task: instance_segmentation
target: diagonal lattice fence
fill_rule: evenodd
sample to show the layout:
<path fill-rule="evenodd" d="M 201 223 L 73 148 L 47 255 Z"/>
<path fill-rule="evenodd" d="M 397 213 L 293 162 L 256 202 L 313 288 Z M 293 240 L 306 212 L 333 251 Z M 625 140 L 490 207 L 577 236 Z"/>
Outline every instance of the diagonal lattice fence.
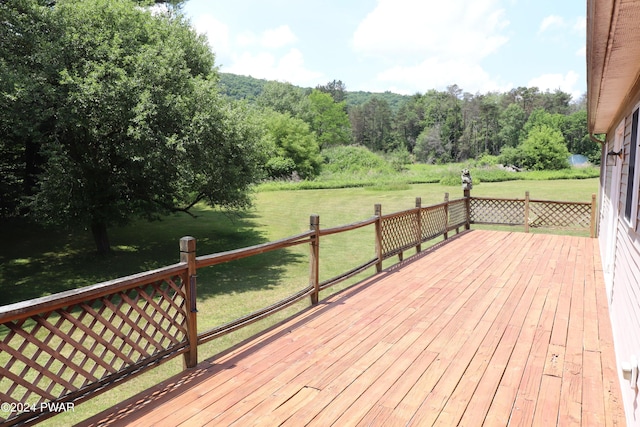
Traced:
<path fill-rule="evenodd" d="M 447 210 L 444 204 L 440 204 L 432 207 L 421 209 L 421 236 L 423 242 L 437 237 L 444 234 L 447 227 Z"/>
<path fill-rule="evenodd" d="M 37 310 L 22 316 L 8 310 L 2 315 L 14 317 L 3 321 L 0 327 L 0 400 L 4 405 L 0 415 L 0 421 L 11 423 L 48 416 L 44 412 L 55 402 L 79 402 L 86 395 L 114 381 L 119 381 L 149 365 L 184 352 L 188 345 L 186 327 L 186 301 L 182 275 L 174 273 L 162 277 L 140 282 L 128 287 L 90 298 L 77 298 L 77 294 L 67 299 L 62 299 L 56 308 L 42 312 Z"/>
<path fill-rule="evenodd" d="M 466 200 L 464 199 L 452 200 L 454 201 L 449 202 L 448 211 L 449 216 L 448 221 L 448 226 L 449 230 L 463 226 L 469 222 L 467 210 Z"/>
<path fill-rule="evenodd" d="M 381 229 L 382 252 L 385 258 L 401 252 L 417 245 L 419 241 L 418 228 L 418 220 L 419 210 L 415 209 L 394 214 L 388 215 L 383 218 Z"/>
<path fill-rule="evenodd" d="M 538 200 L 530 200 L 527 193 L 525 199 L 508 199 L 480 198 L 474 197 L 470 198 L 470 219 L 472 224 L 523 225 L 527 231 L 531 228 L 541 228 L 575 230 L 589 230 L 593 238 L 595 231 L 595 195 L 591 203 L 585 202 L 569 202 Z"/>
<path fill-rule="evenodd" d="M 529 226 L 536 228 L 570 228 L 574 229 L 589 228 L 591 223 L 591 205 L 588 203 L 564 203 L 552 201 L 535 201 L 530 201 Z"/>
<path fill-rule="evenodd" d="M 418 248 L 421 243 L 426 242 L 442 235 L 446 238 L 447 232 L 468 224 L 467 206 L 464 198 L 426 207 L 421 207 L 383 216 L 381 220 L 380 232 L 381 236 L 382 256 L 385 259 L 397 254 L 401 255 L 405 251 L 412 248 Z"/>
<path fill-rule="evenodd" d="M 520 199 L 501 199 L 479 198 L 472 197 L 470 201 L 470 210 L 471 222 L 477 224 L 493 224 L 516 225 L 524 225 L 525 201 Z"/>

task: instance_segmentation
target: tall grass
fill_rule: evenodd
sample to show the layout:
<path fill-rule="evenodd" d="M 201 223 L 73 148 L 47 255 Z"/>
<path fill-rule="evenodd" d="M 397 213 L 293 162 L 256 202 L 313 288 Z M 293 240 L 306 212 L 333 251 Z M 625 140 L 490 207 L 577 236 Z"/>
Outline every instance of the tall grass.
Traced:
<path fill-rule="evenodd" d="M 408 166 L 406 170 L 398 172 L 390 172 L 386 169 L 378 169 L 342 171 L 322 175 L 312 181 L 271 181 L 262 183 L 256 186 L 256 191 L 261 192 L 272 191 L 326 189 L 362 187 L 373 187 L 382 185 L 399 186 L 415 184 L 438 183 L 449 186 L 456 186 L 461 184 L 460 174 L 462 169 L 466 168 L 470 170 L 475 185 L 485 182 L 530 181 L 538 181 L 595 178 L 599 176 L 599 168 L 594 166 L 572 168 L 553 171 L 538 171 L 510 172 L 495 166 L 486 166 L 476 167 L 467 163 L 457 163 L 459 164 L 437 165 L 415 164 Z"/>

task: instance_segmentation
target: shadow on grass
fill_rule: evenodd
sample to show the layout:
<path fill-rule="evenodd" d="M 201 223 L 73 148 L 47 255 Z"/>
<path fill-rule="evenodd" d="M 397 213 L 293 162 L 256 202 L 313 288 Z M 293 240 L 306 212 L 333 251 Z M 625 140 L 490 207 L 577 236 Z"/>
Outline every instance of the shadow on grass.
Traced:
<path fill-rule="evenodd" d="M 106 256 L 97 255 L 90 232 L 81 228 L 64 230 L 43 228 L 21 220 L 0 223 L 0 238 L 3 243 L 0 247 L 0 306 L 28 299 L 40 297 L 169 265 L 179 261 L 179 239 L 188 235 L 197 238 L 197 255 L 210 254 L 268 242 L 265 232 L 261 231 L 255 214 L 248 212 L 230 216 L 222 212 L 203 207 L 197 210 L 195 219 L 184 214 L 169 216 L 160 221 L 151 222 L 139 221 L 129 226 L 109 229 L 112 253 Z M 281 250 L 214 267 L 204 275 L 207 280 L 199 280 L 198 293 L 199 298 L 226 292 L 242 292 L 247 290 L 268 288 L 277 285 L 288 263 L 306 262 L 306 256 L 296 254 L 294 250 Z"/>

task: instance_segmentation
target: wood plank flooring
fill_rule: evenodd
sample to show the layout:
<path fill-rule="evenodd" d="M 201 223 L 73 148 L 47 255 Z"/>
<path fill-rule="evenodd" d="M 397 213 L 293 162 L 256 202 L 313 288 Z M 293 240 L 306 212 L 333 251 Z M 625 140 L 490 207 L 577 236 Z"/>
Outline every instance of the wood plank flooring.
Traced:
<path fill-rule="evenodd" d="M 517 426 L 625 426 L 597 240 L 589 238 L 473 230 L 456 236 L 433 250 L 426 251 L 314 306 L 263 334 L 201 364 L 197 367 L 93 418 L 81 425 L 263 426 L 393 426 L 400 425 L 431 426 Z"/>

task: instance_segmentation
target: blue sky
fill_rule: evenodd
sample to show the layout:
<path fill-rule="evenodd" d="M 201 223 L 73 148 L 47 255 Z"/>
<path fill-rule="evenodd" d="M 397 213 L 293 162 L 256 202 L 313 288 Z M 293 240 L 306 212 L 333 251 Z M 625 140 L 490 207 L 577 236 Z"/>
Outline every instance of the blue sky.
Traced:
<path fill-rule="evenodd" d="M 470 93 L 504 91 L 521 86 L 538 86 L 542 91 L 560 89 L 577 98 L 586 91 L 585 48 L 586 0 L 282 0 L 188 0 L 183 10 L 198 32 L 206 34 L 221 71 L 286 82 L 305 87 L 311 87 L 340 79 L 349 91 L 361 90 L 375 92 L 390 91 L 403 94 L 423 93 L 431 89 L 442 90 L 453 84 Z"/>

